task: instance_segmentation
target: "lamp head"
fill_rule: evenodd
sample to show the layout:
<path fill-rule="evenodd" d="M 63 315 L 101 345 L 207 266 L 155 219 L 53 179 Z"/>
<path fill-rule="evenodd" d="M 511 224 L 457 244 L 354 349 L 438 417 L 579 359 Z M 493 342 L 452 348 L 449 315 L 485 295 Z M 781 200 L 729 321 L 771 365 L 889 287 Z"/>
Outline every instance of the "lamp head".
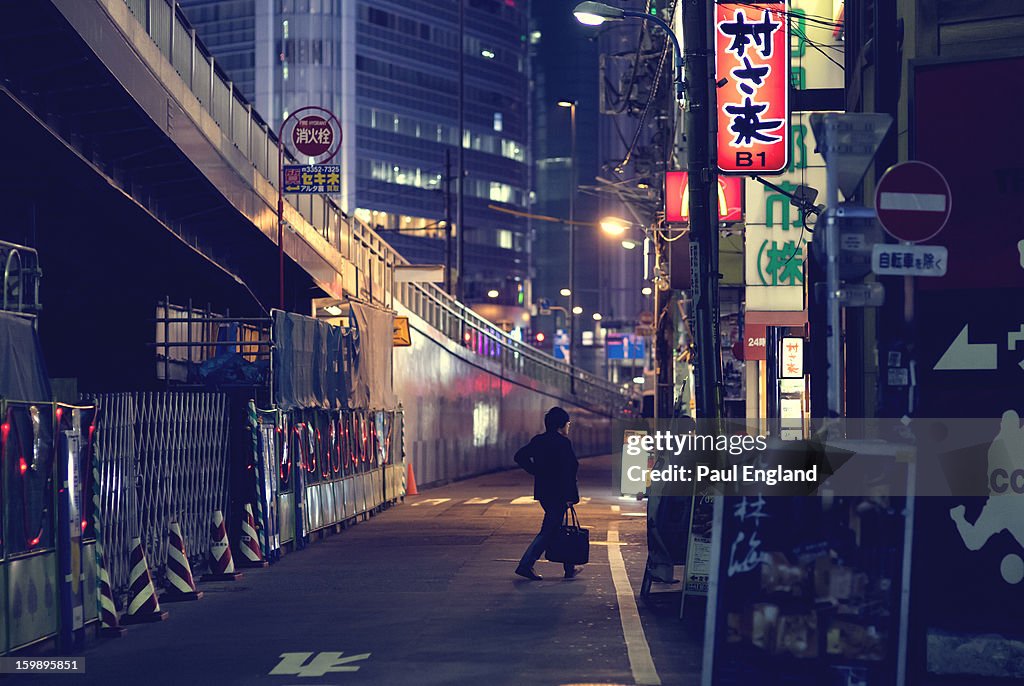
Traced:
<path fill-rule="evenodd" d="M 630 226 L 630 224 L 624 220 L 617 217 L 605 217 L 599 223 L 601 228 L 607 235 L 614 236 L 622 236 Z"/>
<path fill-rule="evenodd" d="M 572 108 L 577 105 L 576 101 L 565 100 L 561 100 L 556 103 L 558 107 L 567 108 Z"/>
<path fill-rule="evenodd" d="M 588 2 L 580 2 L 574 9 L 574 15 L 579 22 L 585 25 L 594 26 L 598 26 L 607 21 L 621 20 L 624 16 L 624 10 L 617 8 L 598 2 Z"/>

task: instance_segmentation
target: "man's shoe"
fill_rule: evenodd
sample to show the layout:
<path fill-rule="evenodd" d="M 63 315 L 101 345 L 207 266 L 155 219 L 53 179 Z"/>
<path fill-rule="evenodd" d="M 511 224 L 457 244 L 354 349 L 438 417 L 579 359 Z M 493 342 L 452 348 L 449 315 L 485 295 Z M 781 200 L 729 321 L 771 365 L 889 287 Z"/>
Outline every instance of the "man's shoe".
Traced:
<path fill-rule="evenodd" d="M 577 577 L 582 570 L 582 568 L 576 566 L 564 570 L 564 579 L 571 579 Z"/>
<path fill-rule="evenodd" d="M 532 567 L 528 567 L 518 566 L 515 571 L 515 574 L 533 581 L 537 581 L 542 580 L 543 577 L 535 572 Z"/>

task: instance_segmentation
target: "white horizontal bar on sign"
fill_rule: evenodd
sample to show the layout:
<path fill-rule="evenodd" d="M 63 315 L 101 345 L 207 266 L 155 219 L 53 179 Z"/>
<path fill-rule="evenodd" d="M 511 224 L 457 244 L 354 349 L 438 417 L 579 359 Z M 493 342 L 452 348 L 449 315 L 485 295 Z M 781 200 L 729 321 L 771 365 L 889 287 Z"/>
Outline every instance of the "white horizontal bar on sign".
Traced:
<path fill-rule="evenodd" d="M 946 196 L 942 194 L 918 193 L 904 193 L 882 192 L 880 196 L 880 210 L 915 211 L 946 212 Z"/>
<path fill-rule="evenodd" d="M 443 265 L 395 265 L 394 269 L 395 279 L 395 283 L 443 283 L 445 279 Z"/>

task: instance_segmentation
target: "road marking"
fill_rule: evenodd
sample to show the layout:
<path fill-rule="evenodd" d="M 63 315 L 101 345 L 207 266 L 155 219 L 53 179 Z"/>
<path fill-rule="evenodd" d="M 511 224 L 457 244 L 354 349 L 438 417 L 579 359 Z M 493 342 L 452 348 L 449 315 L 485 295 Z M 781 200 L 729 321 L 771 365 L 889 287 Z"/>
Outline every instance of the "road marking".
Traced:
<path fill-rule="evenodd" d="M 621 506 L 619 505 L 611 505 L 610 508 L 612 512 L 617 513 L 621 511 Z"/>
<path fill-rule="evenodd" d="M 352 665 L 349 663 L 368 659 L 372 653 L 357 654 L 342 658 L 343 652 L 320 652 L 306 665 L 307 660 L 315 654 L 309 652 L 289 652 L 280 654 L 281 661 L 269 672 L 269 675 L 309 677 L 321 677 L 330 672 L 354 672 L 360 669 L 360 665 Z"/>
<path fill-rule="evenodd" d="M 488 504 L 498 499 L 496 497 L 486 498 L 482 498 L 474 497 L 464 502 L 463 504 L 470 505 L 477 505 Z"/>
<path fill-rule="evenodd" d="M 644 512 L 625 512 L 620 514 L 622 516 L 637 517 L 644 517 L 648 514 Z"/>
<path fill-rule="evenodd" d="M 421 500 L 411 503 L 411 507 L 419 506 L 420 505 L 429 504 L 434 506 L 442 504 L 451 500 L 451 498 L 433 498 L 429 499 Z"/>
<path fill-rule="evenodd" d="M 635 684 L 646 686 L 657 686 L 662 683 L 657 673 L 645 635 L 631 585 L 629 581 L 619 545 L 613 545 L 619 542 L 618 520 L 612 520 L 609 524 L 607 540 L 609 561 L 621 623 L 631 669 Z"/>
<path fill-rule="evenodd" d="M 518 497 L 512 500 L 511 503 L 513 505 L 520 505 L 531 504 L 535 502 L 533 496 L 521 496 L 523 497 Z"/>

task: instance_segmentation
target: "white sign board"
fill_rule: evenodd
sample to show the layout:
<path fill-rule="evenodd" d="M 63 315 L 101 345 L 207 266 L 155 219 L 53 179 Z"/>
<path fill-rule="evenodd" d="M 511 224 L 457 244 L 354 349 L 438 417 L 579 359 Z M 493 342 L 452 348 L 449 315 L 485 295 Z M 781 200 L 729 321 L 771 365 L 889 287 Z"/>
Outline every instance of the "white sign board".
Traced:
<path fill-rule="evenodd" d="M 902 244 L 875 244 L 872 250 L 872 272 L 877 275 L 901 275 L 931 277 L 943 277 L 947 272 L 948 252 L 946 247 Z"/>

